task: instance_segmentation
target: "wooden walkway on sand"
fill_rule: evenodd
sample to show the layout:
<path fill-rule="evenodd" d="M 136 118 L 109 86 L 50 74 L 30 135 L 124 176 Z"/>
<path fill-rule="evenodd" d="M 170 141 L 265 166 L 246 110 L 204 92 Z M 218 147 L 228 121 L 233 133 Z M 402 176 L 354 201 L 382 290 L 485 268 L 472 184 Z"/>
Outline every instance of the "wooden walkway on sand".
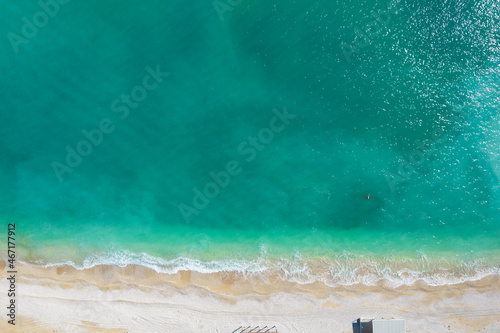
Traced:
<path fill-rule="evenodd" d="M 272 326 L 272 327 L 265 326 L 261 328 L 258 326 L 254 327 L 250 326 L 245 327 L 241 326 L 240 327 L 233 331 L 232 333 L 278 333 L 276 326 Z"/>

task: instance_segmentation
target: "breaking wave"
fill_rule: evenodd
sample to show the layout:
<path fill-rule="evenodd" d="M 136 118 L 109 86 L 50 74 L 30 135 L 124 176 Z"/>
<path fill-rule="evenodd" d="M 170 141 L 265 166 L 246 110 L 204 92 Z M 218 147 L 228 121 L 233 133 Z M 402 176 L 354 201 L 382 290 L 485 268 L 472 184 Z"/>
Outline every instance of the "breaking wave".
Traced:
<path fill-rule="evenodd" d="M 454 284 L 478 280 L 490 275 L 500 275 L 500 265 L 481 259 L 466 261 L 462 260 L 430 259 L 423 253 L 416 259 L 398 258 L 378 258 L 348 253 L 342 253 L 333 258 L 304 258 L 298 253 L 291 259 L 269 259 L 264 254 L 253 260 L 241 260 L 233 259 L 204 261 L 184 257 L 168 260 L 153 256 L 146 253 L 134 253 L 127 251 L 118 251 L 91 255 L 78 264 L 71 261 L 56 263 L 45 263 L 38 261 L 31 264 L 47 267 L 68 265 L 80 270 L 87 269 L 100 265 L 111 265 L 121 267 L 132 265 L 144 266 L 159 273 L 174 274 L 180 271 L 192 271 L 203 273 L 237 272 L 247 279 L 256 279 L 268 282 L 288 281 L 303 284 L 322 282 L 331 287 L 356 284 L 373 285 L 380 282 L 384 282 L 394 287 L 405 285 L 411 285 L 418 281 L 422 281 L 429 285 L 436 286 Z"/>

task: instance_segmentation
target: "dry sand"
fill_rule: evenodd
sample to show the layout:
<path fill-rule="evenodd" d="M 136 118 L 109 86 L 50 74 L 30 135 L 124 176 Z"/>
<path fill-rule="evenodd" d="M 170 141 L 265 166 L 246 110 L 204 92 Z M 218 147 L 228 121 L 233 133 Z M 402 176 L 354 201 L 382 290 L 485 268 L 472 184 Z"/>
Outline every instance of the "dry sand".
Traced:
<path fill-rule="evenodd" d="M 500 276 L 490 276 L 479 281 L 441 287 L 434 287 L 423 284 L 394 288 L 382 284 L 375 286 L 356 285 L 332 288 L 319 283 L 307 285 L 280 282 L 266 283 L 245 280 L 238 273 L 202 274 L 194 272 L 180 272 L 174 275 L 160 274 L 147 268 L 136 266 L 122 268 L 111 266 L 98 266 L 84 270 L 77 270 L 69 266 L 46 268 L 18 264 L 16 303 L 17 318 L 15 327 L 9 325 L 5 313 L 0 323 L 0 332 L 227 332 L 231 332 L 243 325 L 277 326 L 279 333 L 292 332 L 352 332 L 352 321 L 358 318 L 400 318 L 406 320 L 407 332 L 500 332 Z M 0 262 L 2 270 L 0 287 L 3 310 L 8 305 L 5 262 Z"/>

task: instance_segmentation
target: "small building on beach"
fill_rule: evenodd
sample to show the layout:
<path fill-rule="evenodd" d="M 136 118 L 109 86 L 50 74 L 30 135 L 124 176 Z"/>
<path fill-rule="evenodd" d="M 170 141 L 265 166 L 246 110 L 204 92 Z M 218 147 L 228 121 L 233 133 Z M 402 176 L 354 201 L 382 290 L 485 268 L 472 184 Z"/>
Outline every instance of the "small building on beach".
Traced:
<path fill-rule="evenodd" d="M 359 318 L 353 322 L 353 333 L 406 333 L 405 320 L 401 319 L 363 319 Z"/>

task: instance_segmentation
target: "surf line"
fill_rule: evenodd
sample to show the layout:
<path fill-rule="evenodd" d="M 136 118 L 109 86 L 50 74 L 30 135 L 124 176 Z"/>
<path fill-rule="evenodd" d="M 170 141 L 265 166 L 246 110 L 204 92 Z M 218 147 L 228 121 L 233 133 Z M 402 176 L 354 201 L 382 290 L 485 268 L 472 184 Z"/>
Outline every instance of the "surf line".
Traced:
<path fill-rule="evenodd" d="M 94 147 L 98 147 L 103 142 L 105 134 L 109 135 L 115 131 L 116 127 L 111 119 L 105 117 L 100 120 L 97 128 L 89 130 L 85 129 L 81 132 L 85 138 L 77 143 L 75 149 L 68 144 L 65 148 L 67 152 L 65 160 L 66 164 L 54 161 L 50 164 L 60 183 L 64 180 L 63 175 L 66 173 L 72 173 L 74 169 L 81 165 L 84 158 L 90 155 L 93 151 Z M 130 109 L 136 109 L 142 101 L 146 99 L 148 95 L 148 91 L 152 91 L 158 87 L 169 74 L 160 70 L 160 66 L 156 65 L 155 71 L 149 66 L 146 67 L 147 74 L 143 77 L 142 85 L 137 85 L 131 89 L 130 94 L 122 94 L 119 99 L 115 99 L 110 106 L 112 112 L 119 114 L 119 119 L 123 121 L 130 115 Z"/>
<path fill-rule="evenodd" d="M 190 224 L 190 219 L 192 215 L 199 215 L 201 210 L 205 209 L 209 205 L 210 200 L 214 199 L 220 194 L 222 189 L 226 188 L 229 184 L 232 177 L 239 175 L 243 170 L 241 164 L 236 160 L 231 160 L 226 163 L 225 169 L 216 173 L 212 171 L 208 173 L 212 181 L 208 182 L 202 187 L 203 191 L 196 187 L 193 188 L 194 195 L 192 199 L 192 206 L 182 203 L 178 205 L 179 210 L 186 224 Z M 272 110 L 275 116 L 270 119 L 268 127 L 261 128 L 256 136 L 249 136 L 238 145 L 237 152 L 244 157 L 246 162 L 251 163 L 257 156 L 258 152 L 263 150 L 274 140 L 275 134 L 281 133 L 290 122 L 290 121 L 298 116 L 288 113 L 285 106 L 282 112 L 275 108 Z"/>

